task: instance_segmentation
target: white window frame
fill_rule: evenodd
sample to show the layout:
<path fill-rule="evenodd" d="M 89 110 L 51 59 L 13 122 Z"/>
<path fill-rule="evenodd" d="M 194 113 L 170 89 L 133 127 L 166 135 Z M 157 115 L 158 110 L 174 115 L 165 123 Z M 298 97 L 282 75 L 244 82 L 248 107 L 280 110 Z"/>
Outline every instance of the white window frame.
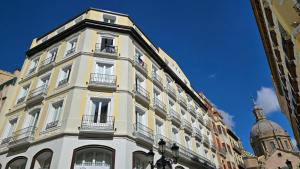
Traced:
<path fill-rule="evenodd" d="M 60 99 L 62 100 L 57 100 L 50 103 L 49 104 L 47 116 L 46 124 L 45 125 L 45 129 L 49 123 L 57 121 L 60 122 L 61 120 L 62 115 L 64 111 L 65 101 L 65 99 Z M 53 105 L 58 104 L 62 103 L 60 104 L 62 104 L 61 109 L 56 120 L 53 119 L 54 107 Z"/>
<path fill-rule="evenodd" d="M 72 74 L 72 66 L 73 68 L 72 64 L 64 66 L 60 69 L 59 73 L 58 78 L 58 79 L 56 83 L 57 83 L 56 86 L 59 87 L 64 86 L 68 84 L 69 84 L 70 80 L 71 82 Z M 62 73 L 64 70 L 65 69 L 69 69 L 70 71 L 69 70 L 69 75 L 67 79 L 69 80 L 64 84 L 60 86 L 59 83 L 63 80 L 67 78 L 62 78 Z"/>
<path fill-rule="evenodd" d="M 73 36 L 66 40 L 66 45 L 64 54 L 63 58 L 67 58 L 71 56 L 75 53 L 76 53 L 78 47 L 79 39 L 79 35 L 75 35 L 77 36 Z M 68 46 L 73 43 L 70 43 L 74 41 L 76 41 L 75 47 L 72 48 L 73 45 L 71 45 L 70 49 Z M 74 52 L 70 54 L 67 54 L 68 51 L 74 48 Z"/>
<path fill-rule="evenodd" d="M 118 17 L 114 15 L 108 14 L 103 14 L 102 17 L 102 21 L 106 23 L 115 24 L 119 23 L 117 21 L 117 19 Z M 114 23 L 109 22 L 105 22 L 105 19 L 112 20 L 111 18 L 115 19 L 114 20 Z"/>

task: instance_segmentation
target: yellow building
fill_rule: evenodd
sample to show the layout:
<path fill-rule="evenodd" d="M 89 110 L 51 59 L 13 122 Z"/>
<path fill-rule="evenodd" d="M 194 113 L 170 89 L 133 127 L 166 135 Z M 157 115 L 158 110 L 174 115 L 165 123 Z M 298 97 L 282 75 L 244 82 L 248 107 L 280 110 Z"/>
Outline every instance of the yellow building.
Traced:
<path fill-rule="evenodd" d="M 0 119 L 6 119 L 0 130 L 1 135 L 0 160 L 1 165 L 7 169 L 21 168 L 28 169 L 50 168 L 55 169 L 78 169 L 84 167 L 88 169 L 100 168 L 105 169 L 140 169 L 149 168 L 148 160 L 145 155 L 150 149 L 154 149 L 156 161 L 159 157 L 157 150 L 157 143 L 161 138 L 165 140 L 169 149 L 172 143 L 177 143 L 179 147 L 179 162 L 175 165 L 177 169 L 215 168 L 219 166 L 215 154 L 210 145 L 212 138 L 209 126 L 211 121 L 203 101 L 193 89 L 189 81 L 176 62 L 161 49 L 154 46 L 144 33 L 139 29 L 128 15 L 95 9 L 89 9 L 39 38 L 34 39 L 25 59 L 17 85 L 16 93 L 13 97 L 14 103 L 7 112 L 1 113 Z"/>
<path fill-rule="evenodd" d="M 300 108 L 299 85 L 298 81 L 299 71 L 299 54 L 300 48 L 299 44 L 300 36 L 299 31 L 300 33 L 300 4 L 298 0 L 251 0 L 253 9 L 261 35 L 267 57 L 271 71 L 274 84 L 281 109 L 285 114 L 289 120 L 293 129 L 294 134 L 299 148 L 300 142 L 300 126 L 299 119 Z"/>

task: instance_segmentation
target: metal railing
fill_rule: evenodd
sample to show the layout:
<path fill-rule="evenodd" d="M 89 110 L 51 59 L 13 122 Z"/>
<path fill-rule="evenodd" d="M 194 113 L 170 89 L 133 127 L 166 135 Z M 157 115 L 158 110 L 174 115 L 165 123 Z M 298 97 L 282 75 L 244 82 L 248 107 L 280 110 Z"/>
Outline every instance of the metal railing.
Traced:
<path fill-rule="evenodd" d="M 153 80 L 160 84 L 160 85 L 164 85 L 162 83 L 163 81 L 161 77 L 155 72 L 152 72 L 152 76 Z"/>
<path fill-rule="evenodd" d="M 226 153 L 227 153 L 226 149 L 223 147 L 222 146 L 219 150 L 219 152 L 222 156 L 226 157 Z"/>
<path fill-rule="evenodd" d="M 36 130 L 36 127 L 34 126 L 29 126 L 29 127 L 16 131 L 13 133 L 10 141 L 9 144 L 16 144 L 24 142 L 32 141 L 34 139 L 34 135 Z"/>
<path fill-rule="evenodd" d="M 17 104 L 24 102 L 26 98 L 26 96 L 24 96 L 22 97 L 17 100 Z"/>
<path fill-rule="evenodd" d="M 186 107 L 187 107 L 187 102 L 183 96 L 179 95 L 178 98 L 180 104 Z"/>
<path fill-rule="evenodd" d="M 46 84 L 44 85 L 43 85 L 37 88 L 30 91 L 28 97 L 28 99 L 31 99 L 38 96 L 42 96 L 46 94 L 47 90 L 47 88 L 48 88 Z"/>
<path fill-rule="evenodd" d="M 188 110 L 191 114 L 196 115 L 195 107 L 191 105 L 188 105 Z"/>
<path fill-rule="evenodd" d="M 58 87 L 62 86 L 66 84 L 67 84 L 69 79 L 67 78 L 60 80 L 58 84 Z"/>
<path fill-rule="evenodd" d="M 81 128 L 79 129 L 86 130 L 114 130 L 114 124 L 115 120 L 114 116 L 108 116 L 105 118 L 100 117 L 95 115 L 83 115 L 82 117 Z"/>
<path fill-rule="evenodd" d="M 171 108 L 169 111 L 170 116 L 174 119 L 180 122 L 181 120 L 180 114 L 173 109 Z"/>
<path fill-rule="evenodd" d="M 31 68 L 28 72 L 28 74 L 32 74 L 34 71 L 35 73 L 35 71 L 37 67 L 35 67 Z"/>
<path fill-rule="evenodd" d="M 47 123 L 46 128 L 46 130 L 56 127 L 57 127 L 59 121 L 57 120 L 52 122 Z"/>
<path fill-rule="evenodd" d="M 100 167 L 102 169 L 103 166 L 104 169 L 108 169 L 112 166 L 111 165 L 104 162 L 100 162 L 94 161 L 95 162 L 90 162 L 84 161 L 86 162 L 79 162 L 81 163 L 76 162 L 75 165 L 75 166 L 90 167 L 90 166 L 93 167 L 91 166 Z"/>
<path fill-rule="evenodd" d="M 209 146 L 210 144 L 210 142 L 208 136 L 204 135 L 203 136 L 203 143 Z"/>
<path fill-rule="evenodd" d="M 104 44 L 98 43 L 96 43 L 95 48 L 95 52 L 98 53 L 106 53 L 113 54 L 117 54 L 118 50 L 118 47 L 116 46 Z"/>
<path fill-rule="evenodd" d="M 54 62 L 55 58 L 55 56 L 51 56 L 51 57 L 44 59 L 46 60 L 41 61 L 41 66 L 39 67 L 43 67 L 48 65 Z"/>
<path fill-rule="evenodd" d="M 176 90 L 169 84 L 167 84 L 167 90 L 169 94 L 176 96 Z"/>
<path fill-rule="evenodd" d="M 194 127 L 194 132 L 196 137 L 200 139 L 202 139 L 202 134 L 201 130 L 196 127 Z"/>
<path fill-rule="evenodd" d="M 11 141 L 11 137 L 9 137 L 11 136 L 7 137 L 1 140 L 1 145 L 7 144 Z"/>
<path fill-rule="evenodd" d="M 192 127 L 191 122 L 190 122 L 186 119 L 183 118 L 182 121 L 184 123 L 182 123 L 185 128 L 188 129 L 192 129 Z"/>
<path fill-rule="evenodd" d="M 216 149 L 216 147 L 214 143 L 211 143 L 210 148 L 211 146 L 211 149 L 215 151 Z"/>
<path fill-rule="evenodd" d="M 91 73 L 90 75 L 90 79 L 89 83 L 92 84 L 100 85 L 115 86 L 116 84 L 116 76 L 114 75 L 105 74 L 95 73 Z"/>
<path fill-rule="evenodd" d="M 154 98 L 154 106 L 159 108 L 165 111 L 166 110 L 166 106 L 160 99 L 156 98 Z"/>
<path fill-rule="evenodd" d="M 136 56 L 135 61 L 136 65 L 140 67 L 142 69 L 147 72 L 147 67 L 148 67 L 146 63 L 142 60 L 137 57 Z"/>
<path fill-rule="evenodd" d="M 136 85 L 136 90 L 137 94 L 142 96 L 146 98 L 148 101 L 150 97 L 150 96 L 149 92 L 140 85 Z"/>
<path fill-rule="evenodd" d="M 72 48 L 68 50 L 67 49 L 66 56 L 72 55 L 71 54 L 75 53 L 75 47 Z"/>
<path fill-rule="evenodd" d="M 139 123 L 138 122 L 134 124 L 134 130 L 135 136 L 140 137 L 141 137 L 144 139 L 150 140 L 149 141 L 154 139 L 153 136 L 154 138 L 153 130 L 144 125 L 145 124 Z"/>

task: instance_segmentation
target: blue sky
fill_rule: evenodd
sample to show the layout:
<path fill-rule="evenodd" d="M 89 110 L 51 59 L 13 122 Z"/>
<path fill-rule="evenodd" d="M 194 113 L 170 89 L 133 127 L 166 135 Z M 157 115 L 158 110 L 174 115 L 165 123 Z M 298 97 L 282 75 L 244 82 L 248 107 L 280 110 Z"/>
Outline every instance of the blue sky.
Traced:
<path fill-rule="evenodd" d="M 234 129 L 243 142 L 246 149 L 252 151 L 249 142 L 249 133 L 255 120 L 252 114 L 252 105 L 251 96 L 256 96 L 256 92 L 263 87 L 273 87 L 271 76 L 261 41 L 249 0 L 207 1 L 180 0 L 164 1 L 152 0 L 148 1 L 132 0 L 67 0 L 38 1 L 36 0 L 26 1 L 9 0 L 2 3 L 0 7 L 0 18 L 1 22 L 0 35 L 1 39 L 0 44 L 1 56 L 0 69 L 12 71 L 17 68 L 21 68 L 25 56 L 25 52 L 29 47 L 32 39 L 45 33 L 89 7 L 93 7 L 103 9 L 125 13 L 129 14 L 138 25 L 152 40 L 158 46 L 162 48 L 175 59 L 190 79 L 194 88 L 202 92 L 222 110 L 231 114 L 235 123 Z M 268 114 L 269 118 L 277 122 L 292 134 L 289 124 L 285 117 L 275 109 L 275 112 Z"/>

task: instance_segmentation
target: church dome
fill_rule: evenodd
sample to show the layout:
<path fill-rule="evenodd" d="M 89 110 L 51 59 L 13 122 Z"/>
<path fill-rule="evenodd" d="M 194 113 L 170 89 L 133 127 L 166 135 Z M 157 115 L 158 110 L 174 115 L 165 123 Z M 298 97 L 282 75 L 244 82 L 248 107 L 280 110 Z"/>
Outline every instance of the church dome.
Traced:
<path fill-rule="evenodd" d="M 262 120 L 257 121 L 255 125 L 252 127 L 251 134 L 251 138 L 255 138 L 260 137 L 273 135 L 280 136 L 288 136 L 288 134 L 283 130 L 281 126 L 274 122 L 266 119 L 260 119 Z"/>

